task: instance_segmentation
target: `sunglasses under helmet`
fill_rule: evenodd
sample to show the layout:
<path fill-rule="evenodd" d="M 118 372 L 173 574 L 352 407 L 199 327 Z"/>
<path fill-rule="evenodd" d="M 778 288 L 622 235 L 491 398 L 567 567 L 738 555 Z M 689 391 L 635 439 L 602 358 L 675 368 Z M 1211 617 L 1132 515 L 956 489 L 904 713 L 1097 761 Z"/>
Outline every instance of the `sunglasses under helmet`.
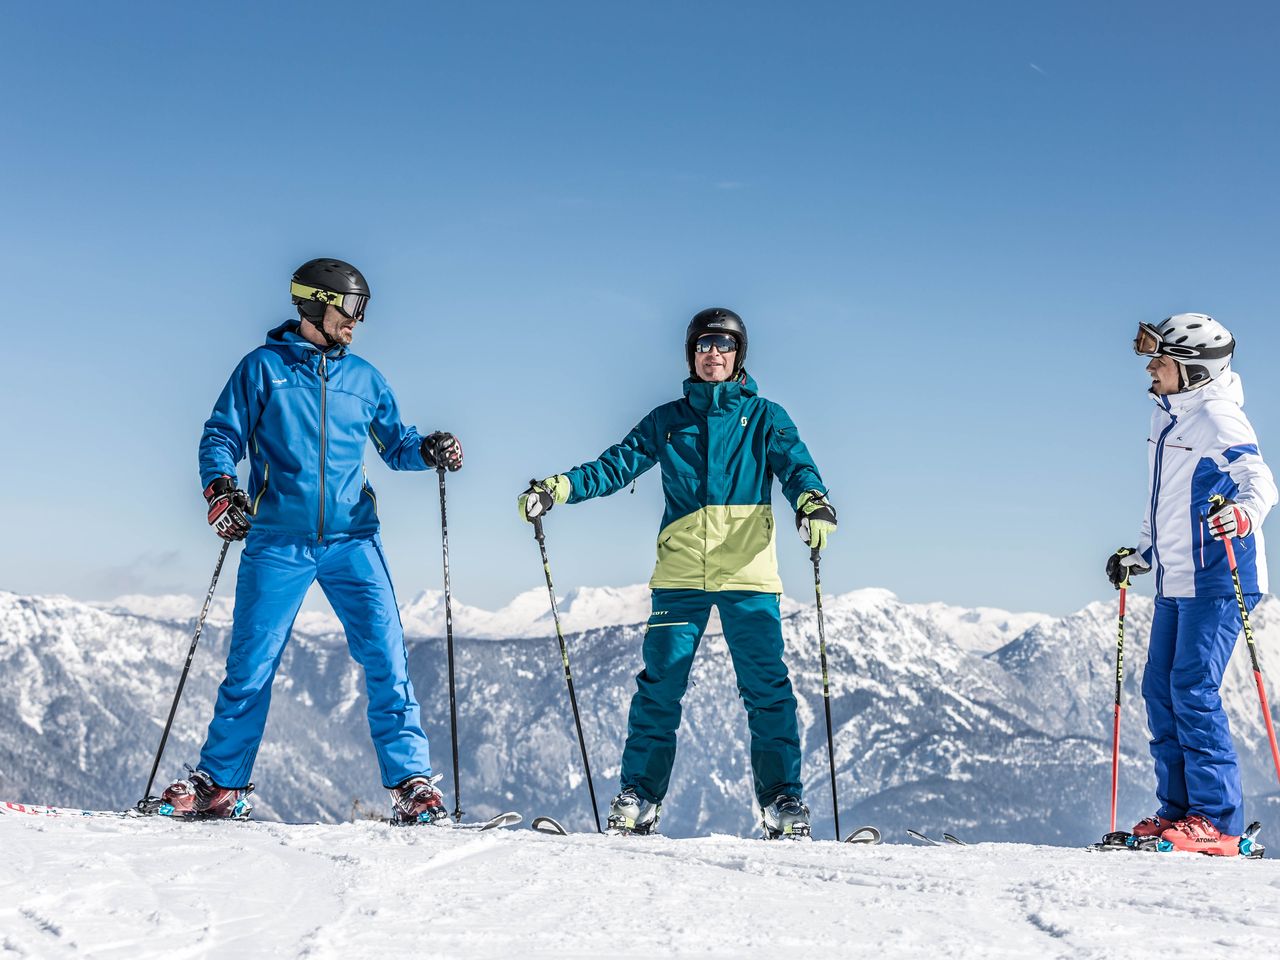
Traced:
<path fill-rule="evenodd" d="M 702 310 L 693 317 L 687 328 L 685 345 L 687 362 L 691 376 L 697 377 L 694 360 L 698 338 L 711 334 L 724 334 L 733 338 L 737 347 L 732 375 L 736 377 L 743 372 L 748 345 L 747 331 L 741 318 L 734 311 L 721 307 L 715 307 Z"/>

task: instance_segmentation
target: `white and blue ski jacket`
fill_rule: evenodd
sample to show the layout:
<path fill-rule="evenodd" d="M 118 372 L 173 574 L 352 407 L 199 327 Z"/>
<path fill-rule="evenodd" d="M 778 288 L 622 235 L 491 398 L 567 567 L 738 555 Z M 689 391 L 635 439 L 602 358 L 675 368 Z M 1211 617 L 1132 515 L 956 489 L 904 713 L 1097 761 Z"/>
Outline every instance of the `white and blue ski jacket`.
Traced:
<path fill-rule="evenodd" d="M 1202 517 L 1210 512 L 1209 496 L 1218 493 L 1244 506 L 1254 521 L 1251 534 L 1235 540 L 1235 552 L 1243 593 L 1265 593 L 1268 588 L 1262 522 L 1279 497 L 1274 479 L 1259 450 L 1256 435 L 1243 410 L 1244 397 L 1240 377 L 1230 370 L 1196 391 L 1165 396 L 1152 395 L 1158 406 L 1153 414 L 1148 445 L 1150 472 L 1149 500 L 1137 549 L 1154 569 L 1158 597 L 1214 597 L 1235 595 L 1224 545 L 1212 538 Z"/>

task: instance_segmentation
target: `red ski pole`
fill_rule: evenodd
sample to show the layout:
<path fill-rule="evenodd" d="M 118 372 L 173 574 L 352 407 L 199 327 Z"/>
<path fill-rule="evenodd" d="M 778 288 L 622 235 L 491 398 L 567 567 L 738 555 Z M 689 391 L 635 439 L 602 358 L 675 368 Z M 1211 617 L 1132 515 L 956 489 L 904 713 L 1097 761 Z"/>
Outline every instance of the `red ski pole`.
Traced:
<path fill-rule="evenodd" d="M 1229 565 L 1232 575 L 1235 593 L 1242 620 L 1243 628 L 1249 651 L 1254 675 L 1278 780 L 1280 780 L 1280 750 L 1277 746 L 1277 739 L 1266 694 L 1250 623 L 1237 568 L 1232 539 L 1225 537 L 1222 541 L 1225 546 Z"/>
<path fill-rule="evenodd" d="M 1113 744 L 1111 789 L 1111 809 L 1110 830 L 1113 834 L 1116 829 L 1120 735 L 1120 726 L 1123 671 L 1124 622 L 1125 618 L 1127 589 L 1129 583 L 1127 578 L 1119 587 L 1119 596 L 1114 713 Z"/>

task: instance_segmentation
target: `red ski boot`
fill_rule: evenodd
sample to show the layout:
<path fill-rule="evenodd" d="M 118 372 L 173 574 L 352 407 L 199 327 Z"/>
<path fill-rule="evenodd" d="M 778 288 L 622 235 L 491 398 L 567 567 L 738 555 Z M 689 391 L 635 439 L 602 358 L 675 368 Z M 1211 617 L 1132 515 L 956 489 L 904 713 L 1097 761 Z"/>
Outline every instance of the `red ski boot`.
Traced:
<path fill-rule="evenodd" d="M 1171 844 L 1175 850 L 1194 852 L 1218 856 L 1237 856 L 1240 851 L 1240 837 L 1223 834 L 1206 818 L 1198 814 L 1192 814 L 1162 832 L 1162 839 Z"/>
<path fill-rule="evenodd" d="M 1150 837 L 1160 837 L 1165 830 L 1174 826 L 1176 822 L 1153 814 L 1134 825 L 1131 831 L 1132 836 L 1141 838 Z"/>
<path fill-rule="evenodd" d="M 243 788 L 227 788 L 215 784 L 210 775 L 202 770 L 194 770 L 188 778 L 176 781 L 165 790 L 161 797 L 161 803 L 156 810 L 158 814 L 185 819 L 225 819 L 248 820 L 253 806 L 246 798 L 253 789 L 253 784 Z"/>
<path fill-rule="evenodd" d="M 441 775 L 430 777 L 418 775 L 409 778 L 398 786 L 390 790 L 393 807 L 392 823 L 400 825 L 448 823 L 448 815 L 442 794 L 434 785 L 441 779 Z"/>

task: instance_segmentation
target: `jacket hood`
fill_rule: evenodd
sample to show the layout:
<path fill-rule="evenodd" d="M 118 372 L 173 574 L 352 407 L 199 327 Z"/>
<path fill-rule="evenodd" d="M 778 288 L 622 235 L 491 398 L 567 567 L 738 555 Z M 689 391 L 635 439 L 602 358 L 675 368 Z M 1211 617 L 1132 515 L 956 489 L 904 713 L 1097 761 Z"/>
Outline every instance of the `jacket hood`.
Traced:
<path fill-rule="evenodd" d="M 1228 370 L 1224 375 L 1193 391 L 1162 396 L 1149 392 L 1154 401 L 1172 415 L 1180 417 L 1197 410 L 1207 402 L 1213 400 L 1229 401 L 1241 409 L 1245 403 L 1241 378 L 1234 371 Z"/>

